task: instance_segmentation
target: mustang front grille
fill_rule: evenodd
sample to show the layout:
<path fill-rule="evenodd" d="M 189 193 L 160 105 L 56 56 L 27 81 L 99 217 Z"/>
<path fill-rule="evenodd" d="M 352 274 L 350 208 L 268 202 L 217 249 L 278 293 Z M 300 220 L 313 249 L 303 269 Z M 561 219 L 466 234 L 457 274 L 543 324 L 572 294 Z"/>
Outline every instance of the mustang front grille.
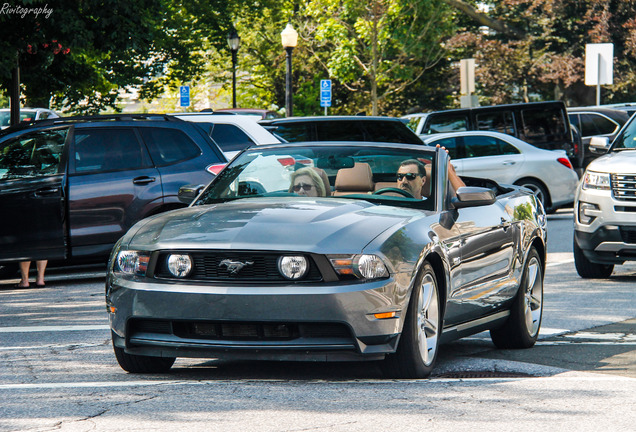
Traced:
<path fill-rule="evenodd" d="M 613 195 L 615 199 L 619 200 L 632 201 L 636 201 L 636 174 L 611 174 L 611 186 Z"/>
<path fill-rule="evenodd" d="M 211 281 L 216 280 L 242 282 L 252 282 L 256 281 L 265 283 L 270 282 L 278 283 L 283 282 L 290 282 L 278 271 L 278 260 L 281 254 L 277 253 L 252 252 L 204 251 L 189 252 L 185 251 L 161 252 L 154 275 L 163 279 L 178 279 L 169 272 L 166 263 L 168 255 L 172 253 L 188 253 L 193 259 L 193 271 L 185 280 Z M 306 276 L 298 281 L 307 282 L 317 282 L 322 280 L 321 274 L 313 259 L 305 254 L 309 262 L 309 270 Z M 244 265 L 238 270 L 233 272 L 227 262 L 243 263 Z"/>

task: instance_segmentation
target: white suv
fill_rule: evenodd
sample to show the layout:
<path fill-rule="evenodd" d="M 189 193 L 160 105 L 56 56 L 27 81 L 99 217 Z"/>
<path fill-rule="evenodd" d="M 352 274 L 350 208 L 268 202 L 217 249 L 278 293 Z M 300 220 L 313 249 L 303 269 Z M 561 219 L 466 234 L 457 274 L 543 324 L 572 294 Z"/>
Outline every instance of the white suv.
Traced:
<path fill-rule="evenodd" d="M 607 154 L 591 162 L 586 169 L 575 194 L 575 220 L 573 248 L 576 268 L 579 275 L 584 278 L 604 278 L 610 276 L 615 264 L 622 264 L 626 261 L 636 261 L 636 122 L 633 117 L 623 128 L 610 147 L 608 137 L 593 137 L 590 142 L 591 147 L 608 150 Z"/>
<path fill-rule="evenodd" d="M 184 120 L 198 123 L 216 144 L 220 147 L 227 159 L 230 160 L 243 149 L 254 144 L 273 144 L 281 142 L 276 137 L 255 121 L 252 117 L 242 115 L 202 112 L 197 113 L 181 113 L 169 114 Z"/>

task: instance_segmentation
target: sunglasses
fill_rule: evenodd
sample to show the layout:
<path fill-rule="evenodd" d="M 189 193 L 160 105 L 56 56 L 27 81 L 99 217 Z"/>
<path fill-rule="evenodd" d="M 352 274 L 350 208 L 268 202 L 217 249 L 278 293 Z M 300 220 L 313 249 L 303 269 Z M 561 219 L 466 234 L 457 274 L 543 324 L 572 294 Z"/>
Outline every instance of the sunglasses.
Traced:
<path fill-rule="evenodd" d="M 417 178 L 418 176 L 417 174 L 411 173 L 399 173 L 397 174 L 397 178 L 398 180 L 402 180 L 405 178 L 409 181 L 411 181 Z"/>
<path fill-rule="evenodd" d="M 305 184 L 301 183 L 293 186 L 292 189 L 296 192 L 300 191 L 301 188 L 306 191 L 307 191 L 311 190 L 314 186 L 310 184 Z"/>

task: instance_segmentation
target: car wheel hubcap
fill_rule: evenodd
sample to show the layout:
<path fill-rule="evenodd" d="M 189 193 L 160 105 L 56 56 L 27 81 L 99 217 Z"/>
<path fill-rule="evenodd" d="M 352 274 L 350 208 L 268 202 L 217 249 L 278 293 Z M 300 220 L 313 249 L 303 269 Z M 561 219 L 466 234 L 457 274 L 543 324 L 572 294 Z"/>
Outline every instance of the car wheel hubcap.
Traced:
<path fill-rule="evenodd" d="M 540 267 L 539 260 L 533 256 L 528 263 L 526 279 L 527 281 L 524 298 L 524 310 L 526 326 L 530 336 L 533 337 L 537 334 L 541 320 L 542 310 L 542 304 L 543 282 Z"/>
<path fill-rule="evenodd" d="M 439 328 L 439 310 L 437 288 L 432 274 L 426 274 L 422 282 L 421 291 L 419 298 L 417 321 L 417 338 L 421 357 L 423 362 L 427 366 L 431 365 L 435 358 Z"/>

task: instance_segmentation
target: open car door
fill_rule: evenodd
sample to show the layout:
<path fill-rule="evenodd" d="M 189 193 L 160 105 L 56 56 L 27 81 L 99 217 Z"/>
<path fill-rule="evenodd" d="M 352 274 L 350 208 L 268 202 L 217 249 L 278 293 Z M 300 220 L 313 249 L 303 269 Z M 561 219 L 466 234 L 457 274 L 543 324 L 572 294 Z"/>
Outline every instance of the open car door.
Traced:
<path fill-rule="evenodd" d="M 45 259 L 64 259 L 66 254 L 64 195 L 65 169 L 66 164 L 65 149 L 70 127 L 59 128 L 27 132 L 12 138 L 6 138 L 0 145 L 0 201 L 2 205 L 0 212 L 0 262 Z"/>

